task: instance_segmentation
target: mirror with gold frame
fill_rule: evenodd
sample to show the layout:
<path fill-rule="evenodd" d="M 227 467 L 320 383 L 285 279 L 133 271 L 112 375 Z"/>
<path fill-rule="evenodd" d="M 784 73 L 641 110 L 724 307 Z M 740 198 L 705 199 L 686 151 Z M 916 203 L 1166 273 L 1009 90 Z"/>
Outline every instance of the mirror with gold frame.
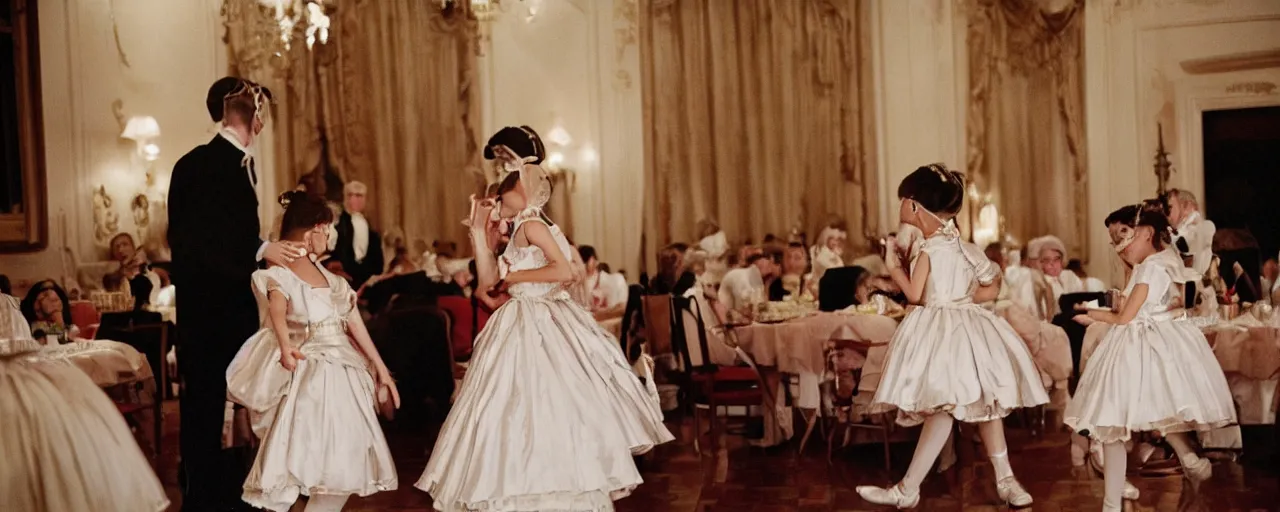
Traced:
<path fill-rule="evenodd" d="M 31 252 L 46 248 L 48 241 L 47 205 L 42 126 L 36 0 L 0 0 L 0 253 Z"/>

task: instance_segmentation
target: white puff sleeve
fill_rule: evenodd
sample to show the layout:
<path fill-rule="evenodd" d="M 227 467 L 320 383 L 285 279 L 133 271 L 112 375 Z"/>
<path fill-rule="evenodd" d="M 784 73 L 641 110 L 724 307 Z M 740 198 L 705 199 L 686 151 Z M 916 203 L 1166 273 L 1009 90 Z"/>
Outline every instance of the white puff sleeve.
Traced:
<path fill-rule="evenodd" d="M 976 279 L 981 285 L 986 286 L 991 285 L 1001 275 L 1001 271 L 1000 267 L 986 257 L 985 253 L 974 244 L 966 243 L 962 243 L 962 251 L 965 258 L 974 270 Z"/>

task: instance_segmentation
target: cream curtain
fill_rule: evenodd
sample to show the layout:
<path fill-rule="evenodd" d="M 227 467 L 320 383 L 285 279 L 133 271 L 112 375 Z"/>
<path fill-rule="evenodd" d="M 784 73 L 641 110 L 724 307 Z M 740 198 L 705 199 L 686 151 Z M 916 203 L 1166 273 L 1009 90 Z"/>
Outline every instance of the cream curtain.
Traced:
<path fill-rule="evenodd" d="M 344 181 L 360 180 L 370 187 L 369 216 L 384 235 L 399 232 L 409 240 L 451 240 L 465 247 L 466 233 L 460 222 L 468 213 L 467 197 L 483 185 L 480 175 L 467 170 L 479 164 L 478 126 L 480 102 L 476 88 L 478 25 L 467 16 L 468 3 L 446 15 L 435 2 L 412 0 L 347 0 L 331 14 L 330 41 L 309 51 L 299 42 L 284 59 L 270 55 L 274 42 L 265 39 L 271 20 L 254 2 L 227 2 L 225 9 L 230 72 L 266 83 L 276 95 L 273 124 L 276 179 L 282 189 L 292 188 L 305 174 L 333 172 Z"/>
<path fill-rule="evenodd" d="M 869 72 L 863 2 L 847 0 L 641 0 L 640 5 L 640 34 L 645 144 L 645 262 L 652 271 L 657 250 L 666 243 L 696 241 L 695 224 L 702 218 L 715 218 L 731 240 L 760 239 L 768 232 L 784 237 L 796 226 L 809 227 L 830 213 L 848 219 L 854 246 L 864 245 L 878 225 L 871 117 L 863 111 L 870 102 Z"/>
<path fill-rule="evenodd" d="M 1054 234 L 1065 242 L 1071 257 L 1088 258 L 1087 175 L 1083 111 L 1083 0 L 969 0 L 968 51 L 970 76 L 967 121 L 968 143 L 967 170 L 981 192 L 991 194 L 1005 221 L 1005 231 L 1024 242 L 1039 235 Z"/>

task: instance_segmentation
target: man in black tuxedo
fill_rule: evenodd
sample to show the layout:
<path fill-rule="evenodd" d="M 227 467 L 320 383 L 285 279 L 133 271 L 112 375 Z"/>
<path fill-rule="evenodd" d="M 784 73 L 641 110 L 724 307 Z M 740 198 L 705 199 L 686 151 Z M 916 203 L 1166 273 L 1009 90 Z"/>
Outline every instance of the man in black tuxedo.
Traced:
<path fill-rule="evenodd" d="M 251 276 L 262 261 L 283 265 L 305 254 L 299 246 L 282 242 L 267 243 L 261 239 L 258 212 L 258 175 L 253 157 L 255 138 L 261 131 L 271 92 L 247 80 L 227 77 L 213 83 L 206 102 L 213 122 L 221 122 L 221 131 L 206 144 L 194 148 L 174 165 L 168 196 L 170 222 L 167 235 L 172 251 L 173 279 L 177 286 L 183 317 L 179 330 L 179 357 L 183 390 L 181 396 L 181 448 L 183 511 L 239 510 L 247 507 L 239 500 L 246 470 L 242 462 L 222 448 L 222 430 L 226 398 L 225 370 L 242 344 L 259 326 L 258 310 L 251 286 Z"/>
<path fill-rule="evenodd" d="M 337 236 L 330 238 L 330 252 L 335 260 L 340 262 L 346 274 L 351 276 L 352 287 L 358 289 L 372 277 L 383 273 L 384 257 L 381 245 L 380 235 L 372 228 L 364 214 L 367 198 L 367 186 L 358 181 L 351 181 L 344 186 L 344 210 L 338 219 L 336 226 Z"/>

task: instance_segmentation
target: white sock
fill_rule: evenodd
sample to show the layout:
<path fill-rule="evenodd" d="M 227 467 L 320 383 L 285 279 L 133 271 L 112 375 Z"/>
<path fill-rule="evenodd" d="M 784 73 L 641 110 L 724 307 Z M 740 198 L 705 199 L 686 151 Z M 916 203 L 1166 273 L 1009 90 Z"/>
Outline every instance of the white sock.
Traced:
<path fill-rule="evenodd" d="M 1190 467 L 1198 463 L 1200 459 L 1195 450 L 1187 434 L 1185 433 L 1174 433 L 1165 436 L 1168 443 L 1174 450 L 1180 461 L 1182 467 Z"/>
<path fill-rule="evenodd" d="M 316 494 L 309 497 L 304 512 L 337 512 L 341 511 L 349 497 L 349 495 Z"/>
<path fill-rule="evenodd" d="M 1006 478 L 1013 477 L 1014 475 L 1011 465 L 1009 461 L 1007 449 L 998 453 L 989 455 L 990 460 L 992 464 L 996 481 L 998 482 Z"/>
<path fill-rule="evenodd" d="M 1123 443 L 1111 443 L 1103 445 L 1104 459 L 1104 510 L 1121 510 L 1122 505 L 1127 463 L 1127 452 Z"/>

